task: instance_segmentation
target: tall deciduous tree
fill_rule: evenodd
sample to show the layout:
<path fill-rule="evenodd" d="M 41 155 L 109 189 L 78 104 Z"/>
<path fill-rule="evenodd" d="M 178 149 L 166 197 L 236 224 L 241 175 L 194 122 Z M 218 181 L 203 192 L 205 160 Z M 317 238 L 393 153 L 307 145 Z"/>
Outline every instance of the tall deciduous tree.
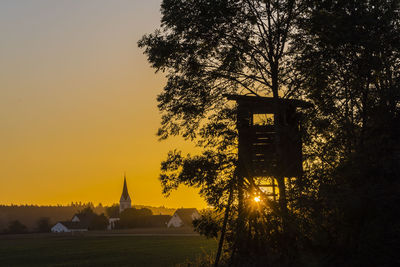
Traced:
<path fill-rule="evenodd" d="M 51 231 L 51 227 L 50 218 L 46 217 L 41 217 L 37 222 L 37 231 L 42 233 L 49 232 Z"/>
<path fill-rule="evenodd" d="M 296 64 L 302 78 L 302 94 L 315 103 L 316 107 L 314 114 L 310 114 L 307 127 L 311 134 L 306 147 L 308 171 L 307 176 L 308 185 L 304 186 L 300 196 L 304 196 L 308 190 L 311 201 L 302 203 L 303 211 L 309 218 L 312 242 L 320 244 L 319 259 L 329 259 L 329 263 L 321 260 L 320 264 L 346 264 L 350 266 L 375 265 L 389 266 L 398 260 L 394 247 L 399 247 L 399 220 L 396 219 L 398 211 L 400 172 L 400 130 L 400 1 L 396 0 L 313 1 L 299 21 Z"/>
<path fill-rule="evenodd" d="M 154 33 L 144 36 L 139 42 L 139 46 L 144 48 L 150 62 L 155 69 L 166 73 L 168 81 L 158 98 L 159 108 L 163 113 L 159 135 L 162 140 L 176 134 L 195 141 L 205 149 L 202 155 L 184 156 L 178 151 L 171 151 L 161 167 L 162 173 L 160 177 L 165 195 L 182 184 L 198 187 L 208 203 L 220 211 L 226 208 L 222 229 L 228 224 L 227 237 L 232 264 L 245 264 L 280 266 L 334 265 L 345 264 L 361 266 L 371 262 L 389 264 L 395 262 L 393 248 L 398 247 L 399 224 L 395 218 L 399 184 L 399 90 L 400 79 L 399 40 L 399 0 L 304 1 L 286 0 L 163 0 L 161 28 Z M 250 94 L 262 96 L 308 98 L 317 107 L 305 117 L 305 166 L 306 172 L 302 179 L 297 179 L 285 198 L 282 189 L 279 204 L 271 202 L 266 205 L 254 206 L 244 205 L 243 196 L 251 189 L 235 175 L 236 153 L 235 107 L 222 96 L 226 93 Z M 292 233 L 290 243 L 284 235 L 280 218 L 285 213 L 290 219 L 288 223 Z M 276 177 L 279 184 L 284 185 L 283 177 Z M 391 248 L 385 240 L 394 244 Z M 288 201 L 289 211 L 285 210 Z"/>
<path fill-rule="evenodd" d="M 234 172 L 237 156 L 234 106 L 226 100 L 223 94 L 249 94 L 262 96 L 287 97 L 294 93 L 292 69 L 289 63 L 289 48 L 293 24 L 300 10 L 297 0 L 273 0 L 269 1 L 249 0 L 163 0 L 161 7 L 162 17 L 161 28 L 152 34 L 146 35 L 139 41 L 139 46 L 144 48 L 149 61 L 156 70 L 165 72 L 168 80 L 163 92 L 158 96 L 159 108 L 163 113 L 162 122 L 158 134 L 162 140 L 171 135 L 179 135 L 195 141 L 204 148 L 204 154 L 196 156 L 182 156 L 178 150 L 170 152 L 166 161 L 162 165 L 160 178 L 166 195 L 181 184 L 198 187 L 208 203 L 219 209 L 223 209 L 228 201 L 238 204 L 239 222 L 246 225 L 247 213 L 243 211 L 243 199 L 247 189 L 245 181 L 238 179 Z M 280 200 L 282 213 L 286 208 L 285 191 L 281 189 Z M 279 186 L 284 186 L 283 177 L 277 177 Z M 235 243 L 242 246 L 244 242 L 240 240 Z M 235 201 L 228 196 L 235 194 Z"/>

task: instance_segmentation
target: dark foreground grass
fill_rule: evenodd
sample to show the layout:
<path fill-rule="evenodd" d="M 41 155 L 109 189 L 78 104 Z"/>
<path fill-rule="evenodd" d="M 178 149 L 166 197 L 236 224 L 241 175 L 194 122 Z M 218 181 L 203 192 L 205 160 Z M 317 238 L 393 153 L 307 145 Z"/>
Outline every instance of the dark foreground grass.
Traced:
<path fill-rule="evenodd" d="M 79 236 L 40 236 L 35 238 L 27 237 L 0 239 L 0 266 L 170 266 L 190 260 L 194 259 L 206 253 L 211 253 L 215 251 L 216 247 L 216 241 L 197 236 L 107 236 L 103 237 Z"/>

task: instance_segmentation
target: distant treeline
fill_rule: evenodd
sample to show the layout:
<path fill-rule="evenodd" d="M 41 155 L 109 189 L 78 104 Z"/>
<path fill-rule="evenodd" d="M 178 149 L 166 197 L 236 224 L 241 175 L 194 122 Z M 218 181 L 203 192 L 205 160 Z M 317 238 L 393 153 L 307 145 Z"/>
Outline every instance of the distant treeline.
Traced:
<path fill-rule="evenodd" d="M 95 213 L 100 214 L 104 213 L 107 215 L 106 209 L 110 206 L 103 206 L 100 202 L 96 207 L 92 202 L 86 203 L 77 202 L 67 205 L 42 206 L 34 205 L 0 205 L 0 232 L 4 232 L 9 226 L 12 221 L 17 221 L 26 226 L 28 231 L 33 231 L 37 228 L 38 222 L 41 218 L 48 218 L 51 225 L 60 221 L 64 221 L 72 219 L 73 215 L 86 208 L 90 207 Z M 154 215 L 172 215 L 176 209 L 172 209 L 163 207 L 154 207 L 139 205 L 133 207 L 140 209 L 145 208 L 151 210 Z"/>
<path fill-rule="evenodd" d="M 134 205 L 133 208 L 139 209 L 146 208 L 150 210 L 151 210 L 153 215 L 173 215 L 176 210 L 177 209 L 171 208 L 167 208 L 163 206 L 158 207 L 154 207 L 141 205 Z"/>

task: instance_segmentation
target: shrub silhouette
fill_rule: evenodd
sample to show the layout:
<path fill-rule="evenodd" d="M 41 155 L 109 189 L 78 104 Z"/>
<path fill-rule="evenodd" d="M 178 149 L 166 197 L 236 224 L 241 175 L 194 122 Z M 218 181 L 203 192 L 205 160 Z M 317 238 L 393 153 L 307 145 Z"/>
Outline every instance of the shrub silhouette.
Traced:
<path fill-rule="evenodd" d="M 15 221 L 10 222 L 7 232 L 11 234 L 17 234 L 26 233 L 27 231 L 27 227 L 17 220 L 13 220 Z"/>

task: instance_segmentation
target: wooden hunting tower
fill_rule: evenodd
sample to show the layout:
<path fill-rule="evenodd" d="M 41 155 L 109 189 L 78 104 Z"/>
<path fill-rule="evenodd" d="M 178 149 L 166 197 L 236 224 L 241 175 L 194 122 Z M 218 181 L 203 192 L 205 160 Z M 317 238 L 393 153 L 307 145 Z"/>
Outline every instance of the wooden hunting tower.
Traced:
<path fill-rule="evenodd" d="M 280 99 L 276 100 L 270 97 L 266 97 L 235 95 L 226 95 L 228 100 L 233 100 L 237 102 L 237 124 L 239 145 L 238 149 L 239 167 L 238 165 L 239 172 L 242 177 L 252 178 L 257 177 L 299 177 L 302 172 L 302 146 L 300 130 L 299 114 L 296 112 L 296 108 L 304 108 L 313 106 L 306 102 L 298 100 Z"/>

